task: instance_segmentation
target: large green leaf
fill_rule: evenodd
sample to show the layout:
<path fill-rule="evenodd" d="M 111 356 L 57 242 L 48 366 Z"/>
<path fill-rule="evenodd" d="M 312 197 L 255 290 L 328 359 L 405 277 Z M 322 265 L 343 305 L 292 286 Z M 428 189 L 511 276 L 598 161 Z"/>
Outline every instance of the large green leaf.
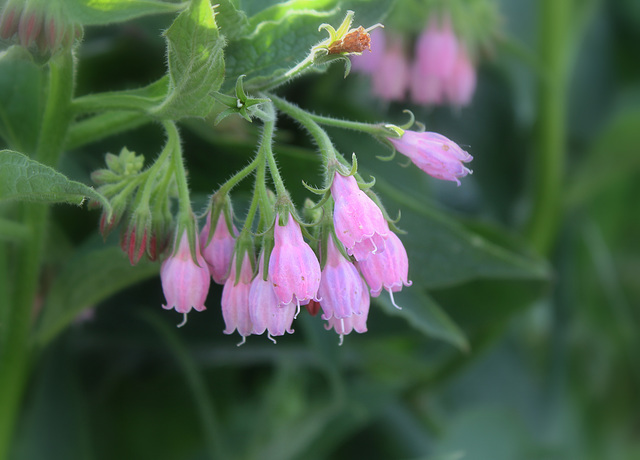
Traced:
<path fill-rule="evenodd" d="M 219 89 L 224 78 L 225 69 L 224 52 L 224 39 L 220 36 L 214 16 L 214 12 L 208 0 L 193 0 L 189 8 L 180 14 L 166 32 L 169 75 L 170 80 L 168 97 L 155 110 L 158 115 L 172 119 L 192 116 L 204 117 L 211 111 L 214 101 L 212 93 Z"/>
<path fill-rule="evenodd" d="M 47 343 L 66 327 L 70 323 L 85 309 L 95 306 L 104 299 L 124 288 L 155 275 L 159 269 L 159 264 L 150 262 L 144 259 L 136 265 L 132 266 L 119 248 L 111 246 L 78 251 L 76 256 L 69 261 L 55 280 L 47 298 L 43 311 L 42 317 L 36 332 L 36 341 L 42 344 Z"/>
<path fill-rule="evenodd" d="M 395 301 L 403 310 L 394 307 L 388 294 L 384 290 L 376 301 L 388 315 L 401 317 L 418 330 L 428 336 L 446 341 L 463 350 L 468 349 L 468 343 L 464 334 L 461 330 L 438 304 L 426 294 L 422 292 L 418 286 L 405 287 L 402 292 L 394 294 Z"/>
<path fill-rule="evenodd" d="M 123 22 L 137 17 L 154 14 L 165 13 L 175 13 L 184 7 L 185 4 L 154 0 L 63 0 L 66 16 L 73 22 L 77 22 L 83 25 L 103 25 L 118 22 Z"/>
<path fill-rule="evenodd" d="M 394 204 L 402 210 L 401 228 L 408 233 L 401 236 L 410 258 L 410 276 L 419 286 L 432 289 L 450 286 L 478 279 L 490 278 L 507 279 L 546 279 L 549 275 L 549 267 L 545 261 L 527 252 L 524 244 L 519 252 L 514 250 L 514 240 L 508 234 L 495 230 L 489 239 L 489 231 L 482 234 L 471 231 L 441 211 L 417 200 L 384 180 L 378 174 L 376 188 L 385 199 L 385 204 Z"/>
<path fill-rule="evenodd" d="M 110 205 L 104 196 L 92 188 L 79 182 L 73 181 L 50 167 L 42 164 L 18 152 L 3 149 L 0 153 L 0 200 L 18 200 L 49 203 L 68 203 L 80 205 L 86 197 L 99 201 L 105 208 L 109 209 Z"/>
<path fill-rule="evenodd" d="M 628 110 L 619 113 L 593 143 L 585 162 L 576 171 L 566 196 L 567 203 L 574 204 L 583 203 L 596 195 L 607 187 L 640 170 L 640 154 L 637 147 L 640 143 L 640 109 Z"/>
<path fill-rule="evenodd" d="M 33 61 L 31 55 L 24 47 L 14 46 L 0 54 L 0 135 L 6 142 L 9 147 L 20 151 L 31 152 L 35 151 L 37 135 L 41 122 L 41 115 L 44 104 L 44 94 L 42 89 L 44 85 L 44 70 Z"/>

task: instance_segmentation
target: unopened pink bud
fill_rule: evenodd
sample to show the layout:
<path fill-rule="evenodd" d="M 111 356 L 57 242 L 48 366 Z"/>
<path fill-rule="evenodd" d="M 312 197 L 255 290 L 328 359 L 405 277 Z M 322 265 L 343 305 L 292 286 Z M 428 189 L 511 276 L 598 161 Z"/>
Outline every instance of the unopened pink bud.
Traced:
<path fill-rule="evenodd" d="M 230 233 L 223 214 L 224 213 L 220 213 L 211 241 L 207 242 L 211 231 L 210 218 L 209 213 L 206 218 L 206 223 L 200 235 L 199 240 L 203 256 L 206 261 L 213 280 L 218 284 L 224 284 L 229 275 L 229 269 L 234 249 L 235 239 Z M 234 225 L 233 230 L 237 236 L 237 230 Z"/>
<path fill-rule="evenodd" d="M 140 260 L 145 251 L 147 243 L 147 230 L 143 229 L 142 237 L 138 237 L 138 231 L 135 225 L 131 225 L 128 229 L 124 231 L 121 237 L 121 248 L 127 255 L 132 266 L 137 264 Z M 106 223 L 108 231 L 112 227 L 110 223 Z"/>
<path fill-rule="evenodd" d="M 18 11 L 12 6 L 7 6 L 3 11 L 0 20 L 0 38 L 7 39 L 13 36 L 18 30 L 19 18 Z"/>
<path fill-rule="evenodd" d="M 335 202 L 334 213 L 334 224 L 337 238 L 343 243 L 349 255 L 353 255 L 356 260 L 363 260 L 373 254 L 384 251 L 384 241 L 389 233 L 388 225 L 380 209 L 359 187 L 353 176 L 343 176 L 336 172 L 331 187 L 331 192 Z"/>
<path fill-rule="evenodd" d="M 18 29 L 18 34 L 20 39 L 20 43 L 24 46 L 27 47 L 34 43 L 42 28 L 42 16 L 38 12 L 30 10 L 24 10 L 21 16 Z"/>
<path fill-rule="evenodd" d="M 269 279 L 272 285 L 280 305 L 287 305 L 293 302 L 298 306 L 306 304 L 312 299 L 316 299 L 321 276 L 320 265 L 312 249 L 303 239 L 299 224 L 294 219 L 290 213 L 286 225 L 279 225 L 279 216 L 276 216 L 276 222 L 274 230 L 274 247 L 269 260 Z"/>
<path fill-rule="evenodd" d="M 264 253 L 262 253 L 260 258 L 258 274 L 252 281 L 249 293 L 249 311 L 251 320 L 253 327 L 253 334 L 262 335 L 267 329 L 269 339 L 276 343 L 272 336 L 282 336 L 286 332 L 292 334 L 294 331 L 291 326 L 298 306 L 293 302 L 286 305 L 279 305 L 279 301 L 277 296 L 270 281 L 263 279 Z"/>
<path fill-rule="evenodd" d="M 390 45 L 384 53 L 381 59 L 377 69 L 373 74 L 373 90 L 381 99 L 390 101 L 394 100 L 399 101 L 404 99 L 406 90 L 409 83 L 409 65 L 405 56 L 402 42 L 399 38 L 391 41 Z"/>
<path fill-rule="evenodd" d="M 358 266 L 370 289 L 371 296 L 375 297 L 379 296 L 383 288 L 389 292 L 395 306 L 392 293 L 400 291 L 403 286 L 410 286 L 412 283 L 408 279 L 408 258 L 407 253 L 401 241 L 396 234 L 391 232 L 386 242 L 386 250 L 382 253 L 373 255 L 369 258 L 360 262 Z"/>
<path fill-rule="evenodd" d="M 246 337 L 252 333 L 253 328 L 249 311 L 249 294 L 251 283 L 253 273 L 248 253 L 245 253 L 241 265 L 239 276 L 236 276 L 236 258 L 233 259 L 231 266 L 231 272 L 224 285 L 221 301 L 222 308 L 222 312 L 226 327 L 223 332 L 226 334 L 231 334 L 237 329 L 239 334 L 244 338 L 241 344 L 244 343 Z"/>
<path fill-rule="evenodd" d="M 181 237 L 177 251 L 163 262 L 161 269 L 161 278 L 163 291 L 166 299 L 166 304 L 162 308 L 169 309 L 173 308 L 186 315 L 193 308 L 198 311 L 206 310 L 204 303 L 206 299 L 210 283 L 210 277 L 203 258 L 198 247 L 196 247 L 196 254 L 197 266 L 192 258 L 186 230 Z"/>
<path fill-rule="evenodd" d="M 360 308 L 362 294 L 362 290 L 367 288 L 363 286 L 361 277 L 356 267 L 340 253 L 331 236 L 327 242 L 327 257 L 326 264 L 323 270 L 318 293 L 320 298 L 323 311 L 322 319 L 328 320 L 333 317 L 338 318 L 346 318 L 363 312 Z"/>
<path fill-rule="evenodd" d="M 459 178 L 473 172 L 462 164 L 470 161 L 474 158 L 455 143 L 444 136 L 431 132 L 418 132 L 406 130 L 401 138 L 387 138 L 400 153 L 406 155 L 415 165 L 428 174 L 439 179 L 453 181 L 460 185 Z"/>

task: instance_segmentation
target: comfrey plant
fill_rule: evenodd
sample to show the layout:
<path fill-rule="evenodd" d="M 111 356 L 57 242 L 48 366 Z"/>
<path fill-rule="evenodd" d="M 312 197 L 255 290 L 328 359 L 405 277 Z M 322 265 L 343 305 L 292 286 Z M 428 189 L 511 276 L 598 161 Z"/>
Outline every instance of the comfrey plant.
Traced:
<path fill-rule="evenodd" d="M 452 141 L 436 133 L 409 130 L 415 119 L 402 126 L 385 122 L 371 124 L 319 116 L 277 95 L 279 87 L 307 73 L 322 71 L 335 62 L 343 63 L 348 76 L 351 56 L 371 51 L 370 34 L 389 2 L 373 2 L 370 27 L 355 26 L 348 2 L 329 2 L 319 10 L 275 4 L 250 17 L 229 1 L 192 0 L 182 3 L 155 0 L 95 2 L 72 0 L 9 0 L 3 3 L 0 18 L 1 53 L 0 76 L 9 82 L 1 91 L 3 115 L 0 133 L 8 149 L 0 151 L 0 199 L 25 201 L 24 207 L 8 209 L 0 221 L 2 234 L 30 240 L 15 256 L 0 257 L 0 265 L 16 260 L 16 296 L 2 292 L 2 299 L 11 298 L 0 317 L 3 332 L 0 381 L 0 450 L 5 449 L 25 378 L 32 343 L 46 344 L 84 309 L 102 299 L 100 280 L 131 269 L 139 279 L 159 271 L 165 300 L 162 307 L 182 314 L 181 327 L 192 312 L 214 307 L 207 298 L 211 282 L 223 285 L 221 305 L 226 334 L 239 333 L 243 344 L 249 335 L 267 333 L 269 340 L 293 332 L 295 319 L 301 314 L 318 314 L 339 336 L 366 331 L 371 298 L 385 293 L 398 309 L 394 294 L 410 284 L 408 255 L 400 238 L 402 233 L 358 168 L 357 153 L 341 154 L 323 126 L 361 131 L 405 156 L 432 177 L 455 182 L 471 172 L 465 165 L 472 157 Z M 176 18 L 165 32 L 167 74 L 147 87 L 74 96 L 81 44 L 86 27 L 121 22 L 146 14 L 176 13 Z M 44 203 L 82 203 L 87 199 L 90 208 L 101 209 L 98 227 L 105 240 L 119 226 L 121 254 L 115 259 L 86 258 L 87 267 L 78 272 L 81 282 L 67 281 L 68 285 L 87 285 L 82 302 L 62 301 L 58 310 L 47 304 L 39 315 L 45 288 L 39 285 L 50 212 Z M 211 184 L 209 204 L 198 214 L 194 213 L 178 120 L 202 118 L 216 125 L 227 118 L 244 123 L 238 116 L 261 127 L 254 157 L 246 165 L 221 184 Z M 151 122 L 164 131 L 163 148 L 153 160 L 125 147 L 104 157 L 105 166 L 90 175 L 96 188 L 70 179 L 55 169 L 65 151 L 77 149 Z M 304 185 L 316 199 L 294 204 L 281 172 L 274 135 L 282 116 L 295 120 L 314 140 L 322 166 L 321 186 Z M 244 217 L 233 212 L 234 188 L 243 181 L 253 180 L 253 193 Z M 30 326 L 32 316 L 41 324 L 33 341 Z M 117 265 L 127 259 L 128 268 Z M 88 283 L 83 276 L 96 276 Z"/>

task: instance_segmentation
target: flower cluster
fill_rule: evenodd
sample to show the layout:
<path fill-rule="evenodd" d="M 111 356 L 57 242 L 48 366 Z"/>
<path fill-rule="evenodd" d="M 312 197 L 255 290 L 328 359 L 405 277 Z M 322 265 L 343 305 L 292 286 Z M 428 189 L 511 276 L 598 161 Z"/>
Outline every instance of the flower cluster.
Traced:
<path fill-rule="evenodd" d="M 28 47 L 35 45 L 43 53 L 53 53 L 61 49 L 68 49 L 75 39 L 82 36 L 82 27 L 78 24 L 69 22 L 64 2 L 58 1 L 24 0 L 8 0 L 0 15 L 0 38 L 8 39 L 16 35 L 21 46 Z"/>
<path fill-rule="evenodd" d="M 414 104 L 433 105 L 450 104 L 456 106 L 465 106 L 471 102 L 476 84 L 476 71 L 467 47 L 455 34 L 449 16 L 444 16 L 440 19 L 432 18 L 417 40 L 414 58 L 410 63 L 405 53 L 405 44 L 401 36 L 386 34 L 380 28 L 371 32 L 371 46 L 372 52 L 352 57 L 353 70 L 372 75 L 372 88 L 375 94 L 383 100 L 398 101 L 403 100 L 408 91 Z"/>
<path fill-rule="evenodd" d="M 166 306 L 186 315 L 192 308 L 202 312 L 211 276 L 215 283 L 224 285 L 221 303 L 226 335 L 237 331 L 242 337 L 242 344 L 249 335 L 267 333 L 269 339 L 293 332 L 292 324 L 303 306 L 313 303 L 322 309 L 322 319 L 342 337 L 352 331 L 365 332 L 371 296 L 376 297 L 384 290 L 389 292 L 393 301 L 393 293 L 409 285 L 407 253 L 398 237 L 391 231 L 381 210 L 359 186 L 355 178 L 335 172 L 330 190 L 333 206 L 332 230 L 324 235 L 326 251 L 322 269 L 320 262 L 321 250 L 315 251 L 304 239 L 300 225 L 292 213 L 276 214 L 272 232 L 274 247 L 262 246 L 256 267 L 253 251 L 239 241 L 243 238 L 229 220 L 230 212 L 219 212 L 216 221 L 212 226 L 210 210 L 196 246 L 196 259 L 192 259 L 185 233 L 178 239 L 173 253 L 163 264 L 161 278 L 167 302 Z"/>

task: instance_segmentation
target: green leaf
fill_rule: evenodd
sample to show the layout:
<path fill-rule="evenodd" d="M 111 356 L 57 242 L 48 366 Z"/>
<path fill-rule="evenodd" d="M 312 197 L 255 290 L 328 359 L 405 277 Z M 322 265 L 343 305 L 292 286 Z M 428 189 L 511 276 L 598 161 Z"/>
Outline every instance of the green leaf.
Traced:
<path fill-rule="evenodd" d="M 627 109 L 617 115 L 595 141 L 585 161 L 577 170 L 567 192 L 566 199 L 569 205 L 576 205 L 584 202 L 597 195 L 612 184 L 617 183 L 640 170 L 640 155 L 637 148 L 640 143 L 640 109 Z"/>
<path fill-rule="evenodd" d="M 481 233 L 471 231 L 441 211 L 427 205 L 387 182 L 378 175 L 375 189 L 385 197 L 384 204 L 391 205 L 393 200 L 401 210 L 403 215 L 398 225 L 408 233 L 400 236 L 408 252 L 410 261 L 409 276 L 417 285 L 431 289 L 450 286 L 478 279 L 546 279 L 549 275 L 549 268 L 547 262 L 528 251 L 524 243 L 520 243 L 520 248 L 516 250 L 517 241 L 503 231 L 495 229 Z"/>
<path fill-rule="evenodd" d="M 209 0 L 193 0 L 189 8 L 180 14 L 166 32 L 169 75 L 170 81 L 168 98 L 154 110 L 157 115 L 175 120 L 184 117 L 205 117 L 212 109 L 214 102 L 213 93 L 219 89 L 224 78 L 225 64 L 223 51 L 224 39 L 220 36 Z"/>
<path fill-rule="evenodd" d="M 4 52 L 0 53 L 0 135 L 10 148 L 27 152 L 35 152 L 37 136 L 33 133 L 37 133 L 41 124 L 41 115 L 44 105 L 44 70 L 34 62 L 28 50 L 20 46 L 13 46 Z"/>
<path fill-rule="evenodd" d="M 73 109 L 77 112 L 96 112 L 104 110 L 130 110 L 145 111 L 150 109 L 155 105 L 162 102 L 167 96 L 169 88 L 169 78 L 165 76 L 147 86 L 130 90 L 107 92 L 91 94 L 77 98 L 73 101 Z"/>
<path fill-rule="evenodd" d="M 249 22 L 245 12 L 236 8 L 236 6 L 232 0 L 221 0 L 216 2 L 218 5 L 217 10 L 216 21 L 220 31 L 226 38 L 230 40 L 243 35 L 247 32 L 249 26 Z"/>
<path fill-rule="evenodd" d="M 70 21 L 79 23 L 83 25 L 103 25 L 118 22 L 122 22 L 142 16 L 163 13 L 174 13 L 184 8 L 184 3 L 172 3 L 154 0 L 63 0 L 66 14 Z"/>
<path fill-rule="evenodd" d="M 106 210 L 111 208 L 105 197 L 92 188 L 79 182 L 73 181 L 50 167 L 42 164 L 18 152 L 3 149 L 0 153 L 0 200 L 18 200 L 48 203 L 68 203 L 81 205 L 86 197 L 99 201 Z"/>
<path fill-rule="evenodd" d="M 74 320 L 83 310 L 93 307 L 113 294 L 124 288 L 155 275 L 159 269 L 159 264 L 150 262 L 144 259 L 135 266 L 131 266 L 128 260 L 118 247 L 111 246 L 78 251 L 75 257 L 69 261 L 55 280 L 52 287 L 43 310 L 43 314 L 36 331 L 36 341 L 42 345 L 46 344 Z"/>
<path fill-rule="evenodd" d="M 388 315 L 403 317 L 411 326 L 430 337 L 446 341 L 464 351 L 468 350 L 469 346 L 467 339 L 461 329 L 433 299 L 421 291 L 418 285 L 404 288 L 400 293 L 394 293 L 395 302 L 403 309 L 400 310 L 393 306 L 391 299 L 386 291 L 382 292 L 376 301 Z"/>
<path fill-rule="evenodd" d="M 312 0 L 314 1 L 293 0 L 275 5 L 265 9 L 249 19 L 248 35 L 229 42 L 227 49 L 227 78 L 224 89 L 230 91 L 239 75 L 246 75 L 245 87 L 249 90 L 268 87 L 270 81 L 281 75 L 301 61 L 309 54 L 311 48 L 327 36 L 326 32 L 317 30 L 322 23 L 340 25 L 348 8 L 356 11 L 354 26 L 362 24 L 368 26 L 377 22 L 386 12 L 390 5 L 387 0 L 358 1 Z"/>

